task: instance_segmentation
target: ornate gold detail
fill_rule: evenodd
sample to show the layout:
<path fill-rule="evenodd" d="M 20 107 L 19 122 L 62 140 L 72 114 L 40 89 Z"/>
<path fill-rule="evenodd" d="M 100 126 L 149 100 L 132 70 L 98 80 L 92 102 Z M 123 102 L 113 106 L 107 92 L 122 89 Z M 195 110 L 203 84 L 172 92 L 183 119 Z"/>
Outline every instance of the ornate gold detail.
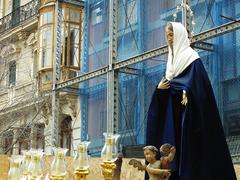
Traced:
<path fill-rule="evenodd" d="M 35 180 L 39 179 L 42 180 L 44 178 L 41 178 L 33 176 L 29 176 L 29 179 L 31 180 Z"/>
<path fill-rule="evenodd" d="M 78 169 L 74 172 L 76 179 L 77 180 L 86 180 L 86 177 L 89 173 L 88 169 L 86 169 L 80 170 L 82 169 Z"/>
<path fill-rule="evenodd" d="M 116 164 L 114 162 L 108 161 L 104 161 L 106 162 L 103 162 L 100 164 L 102 168 L 102 173 L 104 177 L 105 180 L 112 180 L 114 173 L 115 168 L 116 170 Z"/>
<path fill-rule="evenodd" d="M 50 176 L 50 180 L 64 180 L 64 177 L 62 176 Z"/>

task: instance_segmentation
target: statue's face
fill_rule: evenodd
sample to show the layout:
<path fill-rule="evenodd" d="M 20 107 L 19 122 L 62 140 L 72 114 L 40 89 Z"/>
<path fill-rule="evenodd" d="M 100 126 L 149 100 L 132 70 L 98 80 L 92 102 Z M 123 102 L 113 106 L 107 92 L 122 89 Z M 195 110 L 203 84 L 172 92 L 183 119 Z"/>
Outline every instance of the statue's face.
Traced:
<path fill-rule="evenodd" d="M 167 43 L 172 49 L 173 45 L 173 41 L 174 35 L 172 30 L 170 30 L 167 26 L 165 29 L 165 34 Z"/>
<path fill-rule="evenodd" d="M 144 154 L 146 161 L 150 163 L 155 161 L 156 159 L 156 153 L 148 149 L 145 149 L 144 152 Z"/>

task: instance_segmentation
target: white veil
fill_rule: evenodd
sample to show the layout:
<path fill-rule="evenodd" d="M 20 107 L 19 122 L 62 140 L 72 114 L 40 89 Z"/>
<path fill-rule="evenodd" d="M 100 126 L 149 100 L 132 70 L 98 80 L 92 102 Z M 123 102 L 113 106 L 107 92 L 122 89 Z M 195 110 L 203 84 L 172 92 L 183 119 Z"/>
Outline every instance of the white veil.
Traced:
<path fill-rule="evenodd" d="M 181 23 L 171 22 L 173 29 L 173 58 L 172 55 L 172 51 L 170 47 L 169 48 L 168 59 L 166 71 L 166 79 L 170 80 L 177 76 L 182 72 L 195 60 L 199 58 L 199 56 L 197 52 L 190 47 L 190 41 L 188 38 L 188 34 L 185 28 Z"/>

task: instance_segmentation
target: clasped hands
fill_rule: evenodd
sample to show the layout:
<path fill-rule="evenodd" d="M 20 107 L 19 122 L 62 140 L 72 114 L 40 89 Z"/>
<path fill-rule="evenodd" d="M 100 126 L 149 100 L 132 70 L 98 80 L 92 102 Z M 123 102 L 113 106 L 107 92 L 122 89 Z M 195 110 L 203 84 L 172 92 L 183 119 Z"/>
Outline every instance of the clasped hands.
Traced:
<path fill-rule="evenodd" d="M 158 174 L 164 178 L 166 179 L 170 177 L 171 173 L 172 172 L 168 169 L 158 169 L 157 172 L 147 166 L 142 164 L 141 161 L 140 161 L 136 159 L 132 159 L 129 161 L 129 165 L 133 165 L 133 167 L 134 167 L 141 171 L 145 171 L 145 169 L 148 173 L 153 174 Z"/>
<path fill-rule="evenodd" d="M 168 81 L 164 76 L 161 81 L 159 83 L 157 88 L 160 89 L 166 89 L 170 88 L 170 81 Z M 183 91 L 181 104 L 186 106 L 188 102 L 188 98 L 187 97 L 186 92 L 184 89 Z"/>

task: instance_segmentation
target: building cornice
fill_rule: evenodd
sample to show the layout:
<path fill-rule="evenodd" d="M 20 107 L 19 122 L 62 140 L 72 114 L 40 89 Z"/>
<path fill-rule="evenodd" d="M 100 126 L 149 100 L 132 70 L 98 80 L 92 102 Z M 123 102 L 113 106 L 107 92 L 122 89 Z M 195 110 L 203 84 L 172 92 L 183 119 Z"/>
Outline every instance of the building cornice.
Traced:
<path fill-rule="evenodd" d="M 1 110 L 0 111 L 0 116 L 7 115 L 7 114 L 16 112 L 25 109 L 23 108 L 28 108 L 37 104 L 43 103 L 44 101 L 44 99 L 42 98 L 38 98 L 34 99 L 30 99 L 24 100 L 21 102 L 12 106 L 7 107 Z"/>
<path fill-rule="evenodd" d="M 1 33 L 0 38 L 0 42 L 5 40 L 9 38 L 12 38 L 15 34 L 17 37 L 17 34 L 23 31 L 27 31 L 30 27 L 36 25 L 36 28 L 34 29 L 38 29 L 37 28 L 38 19 L 37 16 L 33 16 L 35 17 L 30 18 L 23 23 L 23 24 L 16 27 L 12 29 L 8 30 L 3 33 Z"/>

